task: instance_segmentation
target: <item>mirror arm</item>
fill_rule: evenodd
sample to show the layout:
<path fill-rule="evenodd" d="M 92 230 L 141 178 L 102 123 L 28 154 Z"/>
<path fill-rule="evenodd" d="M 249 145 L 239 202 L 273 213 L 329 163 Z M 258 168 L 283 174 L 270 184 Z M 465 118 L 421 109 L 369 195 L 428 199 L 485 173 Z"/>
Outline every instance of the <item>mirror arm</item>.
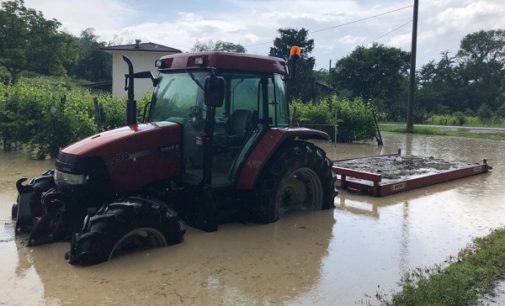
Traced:
<path fill-rule="evenodd" d="M 138 72 L 133 74 L 133 78 L 147 78 L 151 79 L 152 83 L 153 83 L 153 87 L 157 86 L 159 82 L 159 78 L 155 78 L 152 73 L 151 71 L 141 71 L 143 72 Z"/>

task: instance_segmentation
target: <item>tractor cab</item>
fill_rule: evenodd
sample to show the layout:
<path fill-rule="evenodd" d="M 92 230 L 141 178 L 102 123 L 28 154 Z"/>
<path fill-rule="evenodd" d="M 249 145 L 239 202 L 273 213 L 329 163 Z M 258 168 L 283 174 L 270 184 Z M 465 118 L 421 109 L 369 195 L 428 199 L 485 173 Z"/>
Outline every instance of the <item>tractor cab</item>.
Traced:
<path fill-rule="evenodd" d="M 160 73 L 153 95 L 148 118 L 149 122 L 161 125 L 172 122 L 182 125 L 182 178 L 184 183 L 194 185 L 201 183 L 205 176 L 205 162 L 212 164 L 212 168 L 210 181 L 213 187 L 226 187 L 234 184 L 241 161 L 240 156 L 245 156 L 259 139 L 261 134 L 269 127 L 287 127 L 289 121 L 288 106 L 286 101 L 283 77 L 286 71 L 281 59 L 251 57 L 248 63 L 243 54 L 208 52 L 195 55 L 180 54 L 164 57 L 156 63 Z M 206 103 L 206 84 L 212 79 L 221 79 L 224 86 L 208 90 L 216 92 L 223 99 L 217 103 Z M 211 141 L 211 155 L 210 161 L 205 158 L 205 143 Z M 231 65 L 240 56 L 242 67 Z M 266 61 L 277 63 L 277 65 L 267 65 Z"/>

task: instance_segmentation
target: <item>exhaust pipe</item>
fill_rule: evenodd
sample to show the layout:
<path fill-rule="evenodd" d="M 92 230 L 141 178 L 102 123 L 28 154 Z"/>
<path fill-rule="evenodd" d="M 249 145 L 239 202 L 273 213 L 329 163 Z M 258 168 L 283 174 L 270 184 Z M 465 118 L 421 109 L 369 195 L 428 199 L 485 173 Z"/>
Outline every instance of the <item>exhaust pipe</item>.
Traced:
<path fill-rule="evenodd" d="M 123 60 L 127 63 L 128 67 L 128 74 L 125 74 L 125 89 L 128 93 L 128 96 L 126 112 L 127 125 L 137 125 L 137 104 L 134 98 L 134 78 L 133 66 L 131 60 L 127 57 L 123 55 Z"/>

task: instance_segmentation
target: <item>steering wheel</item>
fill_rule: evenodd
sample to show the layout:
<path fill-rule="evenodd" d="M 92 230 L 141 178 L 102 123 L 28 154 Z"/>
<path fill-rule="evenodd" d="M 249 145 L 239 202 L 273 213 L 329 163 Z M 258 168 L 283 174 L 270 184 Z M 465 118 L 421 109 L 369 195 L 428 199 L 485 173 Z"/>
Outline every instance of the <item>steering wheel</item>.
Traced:
<path fill-rule="evenodd" d="M 198 131 L 202 129 L 204 125 L 203 112 L 203 108 L 200 106 L 192 106 L 194 107 L 190 107 L 190 113 L 189 115 L 190 119 L 190 123 L 192 126 L 194 130 Z"/>

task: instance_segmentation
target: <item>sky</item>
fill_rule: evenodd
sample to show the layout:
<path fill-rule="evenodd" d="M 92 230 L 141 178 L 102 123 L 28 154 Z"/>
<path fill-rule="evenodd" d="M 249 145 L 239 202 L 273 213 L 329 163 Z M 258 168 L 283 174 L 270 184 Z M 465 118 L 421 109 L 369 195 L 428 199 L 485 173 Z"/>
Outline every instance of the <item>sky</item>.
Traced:
<path fill-rule="evenodd" d="M 185 52 L 190 51 L 196 41 L 204 42 L 220 40 L 243 44 L 249 53 L 267 55 L 279 28 L 305 28 L 309 30 L 309 38 L 313 38 L 315 47 L 312 54 L 316 59 L 316 69 L 327 68 L 330 60 L 334 63 L 351 52 L 359 45 L 369 46 L 374 42 L 410 51 L 412 24 L 412 0 L 258 0 L 254 1 L 238 0 L 152 0 L 139 1 L 135 0 L 25 0 L 25 5 L 41 11 L 46 18 L 54 18 L 62 23 L 61 30 L 77 35 L 86 28 L 93 28 L 101 40 L 117 44 L 132 43 L 136 38 L 144 42 L 152 42 L 176 48 Z M 457 52 L 461 40 L 466 34 L 480 30 L 505 29 L 505 2 L 501 0 L 420 0 L 419 10 L 417 67 L 433 60 L 438 60 L 442 51 Z M 339 25 L 398 9 L 398 11 L 347 25 Z"/>

